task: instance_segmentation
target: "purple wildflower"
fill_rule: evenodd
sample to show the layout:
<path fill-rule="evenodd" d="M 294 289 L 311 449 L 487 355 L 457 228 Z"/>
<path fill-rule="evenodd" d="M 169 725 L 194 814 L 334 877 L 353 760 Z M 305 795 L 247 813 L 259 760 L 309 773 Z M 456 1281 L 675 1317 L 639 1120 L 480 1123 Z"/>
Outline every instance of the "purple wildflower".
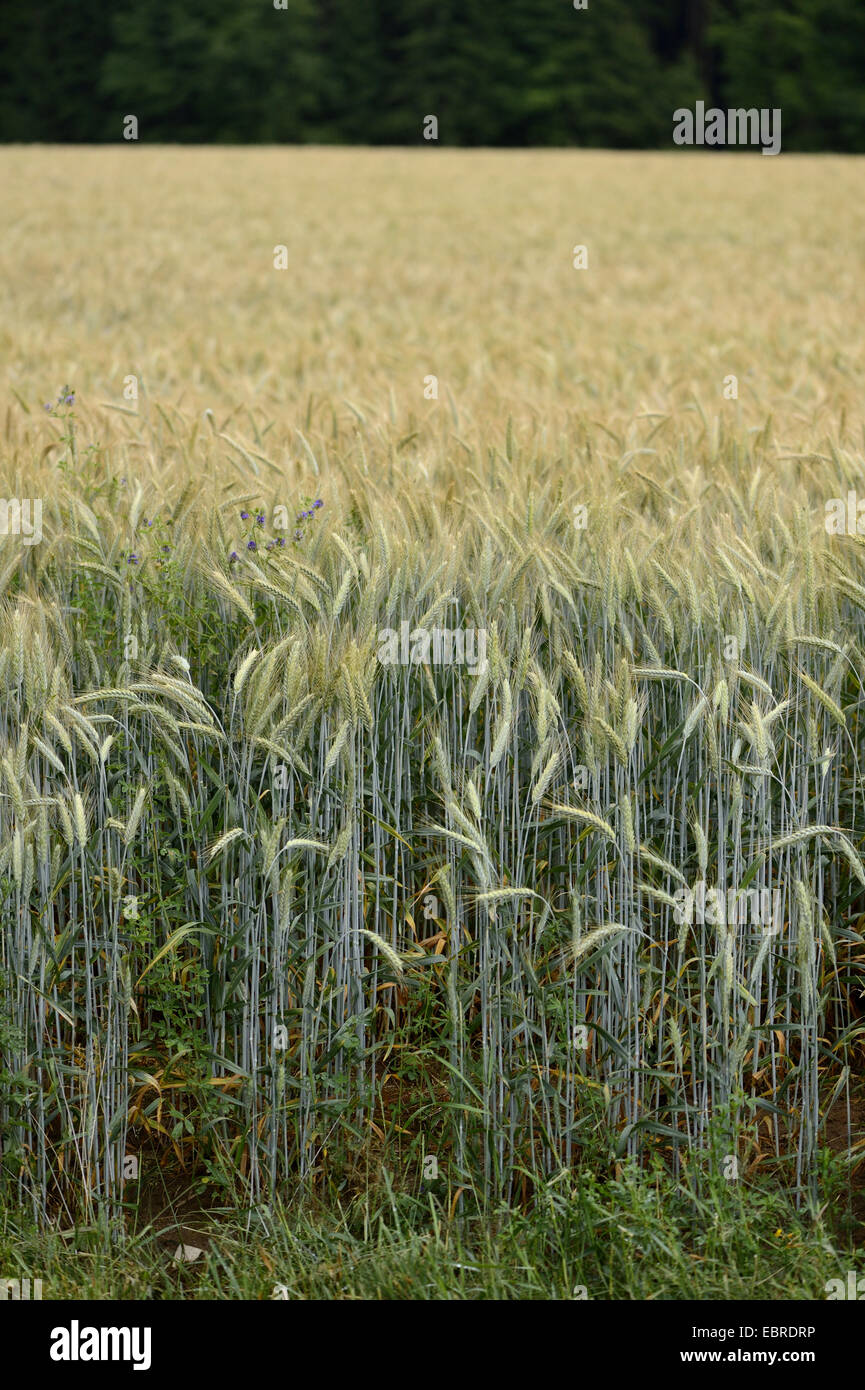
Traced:
<path fill-rule="evenodd" d="M 257 549 L 257 545 L 254 540 L 250 540 L 247 544 L 247 549 L 255 551 Z"/>
<path fill-rule="evenodd" d="M 265 514 L 257 514 L 256 519 L 257 523 L 261 526 L 263 526 L 265 522 Z"/>
<path fill-rule="evenodd" d="M 246 511 L 242 511 L 240 514 L 240 519 L 245 520 L 249 518 L 249 513 Z"/>

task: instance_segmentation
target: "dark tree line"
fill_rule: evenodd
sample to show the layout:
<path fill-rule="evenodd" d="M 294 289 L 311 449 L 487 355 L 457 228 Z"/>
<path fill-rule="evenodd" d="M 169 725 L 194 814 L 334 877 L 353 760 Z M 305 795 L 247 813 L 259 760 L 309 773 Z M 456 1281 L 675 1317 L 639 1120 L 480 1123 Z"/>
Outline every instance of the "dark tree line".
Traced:
<path fill-rule="evenodd" d="M 278 10 L 272 0 L 127 0 L 115 8 L 99 0 L 0 1 L 4 32 L 0 52 L 0 140 L 94 143 L 122 139 L 123 116 L 134 114 L 142 142 L 291 142 L 405 144 L 421 142 L 425 114 L 437 116 L 439 143 L 453 145 L 576 145 L 630 148 L 670 146 L 673 109 L 683 106 L 782 107 L 784 149 L 865 151 L 865 5 L 862 0 L 592 0 L 580 11 L 568 0 L 286 0 Z"/>

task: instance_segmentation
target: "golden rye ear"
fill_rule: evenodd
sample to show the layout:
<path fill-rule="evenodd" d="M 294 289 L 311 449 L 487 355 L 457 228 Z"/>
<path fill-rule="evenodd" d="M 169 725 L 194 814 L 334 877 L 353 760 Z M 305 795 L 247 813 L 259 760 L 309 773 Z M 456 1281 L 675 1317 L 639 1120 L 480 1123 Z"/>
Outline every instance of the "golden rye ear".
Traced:
<path fill-rule="evenodd" d="M 405 1236 L 396 1264 L 412 1264 L 414 1158 L 438 1145 L 440 1210 L 523 1202 L 566 1223 L 587 1212 L 638 1294 L 744 1291 L 735 1263 L 774 1247 L 759 1223 L 783 1189 L 744 1205 L 710 1161 L 716 1136 L 764 1165 L 789 1166 L 818 1197 L 825 1115 L 856 1106 L 863 894 L 862 753 L 865 616 L 858 294 L 807 293 L 807 270 L 859 242 L 858 209 L 828 164 L 774 165 L 771 200 L 749 161 L 706 161 L 701 212 L 689 158 L 434 152 L 436 164 L 360 150 L 241 151 L 247 181 L 225 176 L 234 156 L 196 151 L 79 152 L 72 180 L 56 150 L 0 151 L 0 174 L 25 157 L 38 180 L 39 201 L 9 178 L 3 329 L 11 388 L 0 419 L 0 837 L 0 1072 L 6 1067 L 0 1131 L 15 1203 L 88 1231 L 132 1200 L 124 1163 L 140 1156 L 142 1184 L 208 1167 L 232 1201 L 259 1213 L 282 1192 L 370 1193 L 386 1171 Z M 634 1224 L 603 1177 L 611 1155 L 660 1168 L 642 1245 L 671 1253 L 661 1273 L 616 1243 Z M 736 1205 L 737 1237 L 719 1256 L 710 1231 L 695 1261 L 691 1225 L 707 1192 L 714 1212 Z M 42 412 L 23 383 L 54 376 L 59 357 L 78 362 L 81 390 Z M 330 1255 L 267 1274 L 308 1292 L 334 1289 Z M 343 1229 L 346 1288 L 392 1289 Z M 60 296 L 36 292 L 53 229 L 62 228 L 67 284 Z M 462 1285 L 462 1294 L 528 1269 L 497 1246 Z M 452 1289 L 425 1265 L 401 1291 Z M 810 1238 L 801 1226 L 795 1275 L 805 1288 Z M 265 228 L 254 200 L 260 187 L 276 189 Z M 247 1218 L 230 1277 L 243 1279 Z M 577 1183 L 578 1167 L 602 1174 L 592 1193 Z M 591 164 L 592 199 L 580 210 L 579 188 Z M 625 216 L 638 189 L 640 240 Z M 815 196 L 801 218 L 801 169 Z"/>

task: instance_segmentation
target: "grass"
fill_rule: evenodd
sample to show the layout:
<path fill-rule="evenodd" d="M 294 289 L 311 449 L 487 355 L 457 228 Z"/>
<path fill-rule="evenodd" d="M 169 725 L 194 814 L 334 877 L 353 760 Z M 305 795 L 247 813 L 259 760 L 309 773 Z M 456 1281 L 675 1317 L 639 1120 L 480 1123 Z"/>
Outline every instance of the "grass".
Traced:
<path fill-rule="evenodd" d="M 590 1171 L 548 1185 L 530 1213 L 502 1208 L 482 1216 L 451 1221 L 435 1197 L 418 1198 L 396 1191 L 393 1174 L 381 1173 L 377 1192 L 349 1204 L 260 1207 L 245 1215 L 227 1209 L 193 1229 L 146 1227 L 114 1242 L 104 1225 L 46 1232 L 8 1213 L 0 1229 L 0 1261 L 6 1271 L 41 1272 L 44 1299 L 349 1300 L 353 1299 L 444 1300 L 747 1300 L 751 1301 L 824 1300 L 829 1279 L 845 1279 L 856 1258 L 849 1245 L 850 1227 L 818 1209 L 796 1213 L 773 1182 L 734 1192 L 722 1181 L 698 1198 L 659 1169 L 650 1175 L 628 1166 L 617 1179 L 602 1180 Z M 192 1262 L 176 1260 L 178 1237 L 199 1253 Z M 845 1177 L 836 1169 L 827 1175 L 830 1190 L 840 1192 Z"/>
<path fill-rule="evenodd" d="M 41 500 L 41 541 L 0 537 L 0 996 L 2 1180 L 11 1221 L 119 1234 L 170 1173 L 216 1193 L 230 1212 L 278 1207 L 297 1186 L 338 1234 L 378 1171 L 413 1213 L 426 1212 L 430 1182 L 448 1222 L 484 1221 L 458 1250 L 500 1263 L 514 1238 L 533 1252 L 524 1289 L 556 1280 L 537 1248 L 558 1196 L 568 1249 L 594 1261 L 593 1285 L 631 1297 L 724 1287 L 721 1266 L 697 1254 L 698 1208 L 723 1183 L 750 1214 L 733 1288 L 746 1288 L 778 1203 L 801 1228 L 816 1282 L 834 1256 L 804 1214 L 824 1204 L 829 1150 L 854 1184 L 861 1173 L 865 878 L 862 813 L 865 551 L 861 535 L 826 531 L 826 503 L 862 488 L 862 250 L 855 237 L 861 161 L 535 153 L 11 149 L 0 154 L 9 198 L 0 346 L 8 363 L 0 468 L 5 496 Z M 617 1253 L 614 1283 L 604 1280 L 583 1186 L 594 1172 L 605 1212 L 660 1200 L 678 1241 L 663 1274 Z M 396 1289 L 399 1206 L 353 1236 L 358 1264 L 348 1287 Z M 398 661 L 403 633 L 470 633 L 478 661 Z M 447 1245 L 433 1207 L 425 1232 L 411 1227 L 419 1279 L 445 1277 Z M 231 1215 L 226 1238 L 247 1289 L 255 1257 Z M 589 246 L 589 270 L 573 269 L 573 245 Z M 513 1238 L 489 1224 L 505 1205 Z M 293 1215 L 268 1239 L 295 1240 Z"/>

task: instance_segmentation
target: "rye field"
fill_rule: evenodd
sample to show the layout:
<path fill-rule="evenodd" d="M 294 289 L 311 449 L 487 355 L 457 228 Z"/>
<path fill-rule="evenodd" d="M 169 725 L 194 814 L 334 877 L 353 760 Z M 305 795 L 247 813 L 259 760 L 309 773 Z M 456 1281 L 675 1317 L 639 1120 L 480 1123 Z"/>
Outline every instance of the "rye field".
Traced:
<path fill-rule="evenodd" d="M 172 1213 L 195 1232 L 215 1206 L 234 1214 L 231 1241 L 200 1235 L 208 1296 L 266 1297 L 272 1283 L 311 1297 L 355 1296 L 625 1297 L 819 1297 L 863 1233 L 865 1002 L 865 498 L 863 161 L 845 157 L 406 150 L 14 147 L 0 152 L 5 208 L 0 254 L 0 1244 L 8 1274 L 61 1228 L 141 1241 Z M 289 1264 L 257 1263 L 240 1234 L 254 1221 Z M 153 1262 L 127 1286 L 175 1296 Z M 453 1251 L 476 1252 L 486 1252 L 474 1283 Z M 287 1210 L 317 1210 L 300 1241 Z M 118 1297 L 104 1264 L 90 1288 Z M 61 1287 L 80 1287 L 53 1246 Z"/>

